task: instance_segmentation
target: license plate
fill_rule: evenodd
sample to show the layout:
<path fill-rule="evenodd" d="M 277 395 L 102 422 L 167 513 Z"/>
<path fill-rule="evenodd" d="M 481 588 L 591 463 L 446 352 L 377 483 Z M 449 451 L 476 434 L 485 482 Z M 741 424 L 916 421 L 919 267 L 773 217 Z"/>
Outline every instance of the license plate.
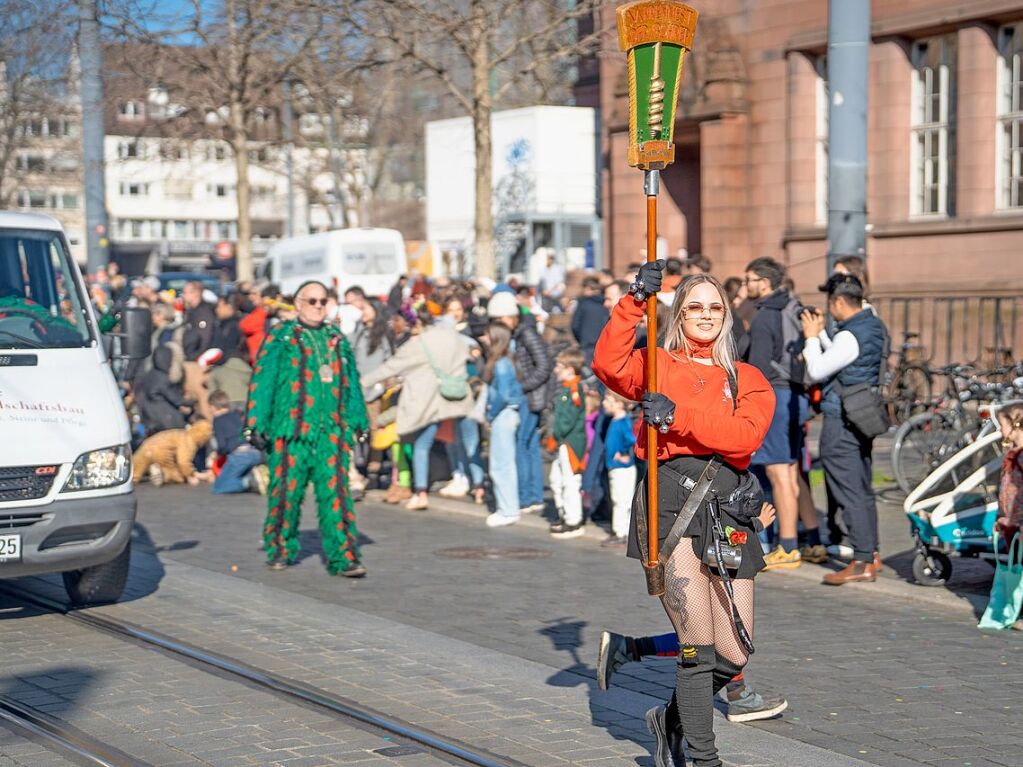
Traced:
<path fill-rule="evenodd" d="M 21 561 L 22 556 L 21 551 L 21 534 L 6 534 L 0 536 L 0 563 L 8 562 Z"/>

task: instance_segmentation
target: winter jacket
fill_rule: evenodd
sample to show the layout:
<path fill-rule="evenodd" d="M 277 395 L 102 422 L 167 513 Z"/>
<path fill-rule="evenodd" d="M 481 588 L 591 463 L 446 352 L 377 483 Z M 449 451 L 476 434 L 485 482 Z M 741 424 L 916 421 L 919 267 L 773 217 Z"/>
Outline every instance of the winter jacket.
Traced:
<path fill-rule="evenodd" d="M 581 462 L 586 453 L 586 426 L 585 397 L 578 378 L 563 383 L 555 397 L 554 406 L 552 432 L 555 441 L 559 446 L 563 444 L 569 447 L 577 461 Z"/>
<path fill-rule="evenodd" d="M 441 326 L 431 326 L 420 335 L 411 337 L 384 363 L 368 374 L 363 381 L 364 386 L 371 387 L 393 377 L 402 377 L 403 385 L 397 407 L 396 428 L 400 435 L 414 434 L 429 425 L 448 419 L 467 416 L 473 411 L 474 399 L 471 393 L 461 401 L 446 400 L 440 395 L 438 379 L 427 359 L 425 346 L 435 367 L 450 376 L 465 376 L 468 357 L 468 347 L 463 336 L 455 330 Z"/>
<path fill-rule="evenodd" d="M 152 434 L 163 430 L 183 428 L 186 423 L 185 415 L 179 409 L 185 402 L 181 383 L 172 383 L 169 374 L 173 361 L 173 352 L 167 344 L 157 348 L 152 355 L 153 366 L 139 381 L 134 390 L 135 399 L 146 434 Z"/>
<path fill-rule="evenodd" d="M 231 407 L 243 408 L 246 402 L 249 385 L 252 377 L 252 368 L 245 360 L 237 356 L 230 356 L 220 364 L 216 365 L 210 369 L 207 379 L 207 388 L 211 393 L 219 389 L 227 393 Z"/>
<path fill-rule="evenodd" d="M 185 315 L 185 326 L 183 338 L 183 345 L 186 361 L 195 361 L 201 354 L 214 346 L 218 322 L 212 305 L 204 302 L 196 307 L 187 311 Z"/>
<path fill-rule="evenodd" d="M 548 385 L 551 380 L 554 367 L 554 359 L 549 347 L 536 331 L 535 319 L 530 315 L 520 317 L 520 322 L 513 335 L 515 346 L 515 365 L 519 379 L 526 397 L 530 411 L 537 413 L 543 412 L 550 403 L 553 392 Z"/>
<path fill-rule="evenodd" d="M 244 343 L 248 353 L 248 360 L 250 364 L 254 364 L 260 348 L 266 336 L 266 328 L 268 316 L 265 308 L 261 305 L 239 320 L 239 329 L 244 339 Z"/>
<path fill-rule="evenodd" d="M 580 298 L 577 303 L 571 322 L 572 332 L 579 344 L 587 366 L 591 363 L 596 342 L 611 316 L 604 305 L 602 296 L 593 295 Z"/>
<path fill-rule="evenodd" d="M 758 302 L 758 309 L 751 322 L 748 336 L 749 344 L 744 360 L 759 369 L 773 388 L 789 388 L 791 382 L 771 363 L 782 359 L 784 347 L 783 341 L 782 312 L 791 299 L 789 292 L 782 287 Z"/>
<path fill-rule="evenodd" d="M 371 353 L 369 348 L 371 329 L 360 321 L 349 339 L 353 349 L 356 365 L 363 379 L 371 372 L 380 366 L 390 358 L 393 352 L 387 338 L 381 339 L 377 348 Z M 372 387 L 366 386 L 364 381 L 363 386 L 364 396 L 369 397 Z"/>
<path fill-rule="evenodd" d="M 222 320 L 218 320 L 213 346 L 222 350 L 225 356 L 243 354 L 245 348 L 240 327 L 240 317 L 235 315 Z"/>

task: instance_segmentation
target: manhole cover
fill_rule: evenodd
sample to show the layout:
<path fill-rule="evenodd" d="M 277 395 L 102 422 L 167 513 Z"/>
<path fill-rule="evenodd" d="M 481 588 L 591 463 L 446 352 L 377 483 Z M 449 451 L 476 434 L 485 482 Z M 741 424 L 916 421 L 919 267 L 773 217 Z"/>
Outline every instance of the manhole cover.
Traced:
<path fill-rule="evenodd" d="M 494 560 L 523 560 L 545 558 L 550 556 L 550 551 L 528 548 L 502 547 L 455 547 L 438 550 L 435 554 L 442 557 L 461 559 Z"/>

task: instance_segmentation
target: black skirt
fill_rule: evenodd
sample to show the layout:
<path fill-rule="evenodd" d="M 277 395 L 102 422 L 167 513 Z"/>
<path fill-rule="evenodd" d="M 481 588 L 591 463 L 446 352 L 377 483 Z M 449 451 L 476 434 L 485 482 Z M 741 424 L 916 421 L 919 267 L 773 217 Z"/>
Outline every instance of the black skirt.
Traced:
<path fill-rule="evenodd" d="M 702 558 L 707 545 L 712 542 L 707 502 L 717 500 L 722 524 L 747 533 L 747 542 L 741 545 L 742 561 L 738 570 L 728 572 L 733 578 L 750 579 L 765 567 L 762 549 L 758 535 L 752 526 L 752 519 L 759 515 L 764 499 L 763 491 L 754 474 L 744 470 L 738 470 L 726 463 L 721 466 L 704 499 L 678 545 L 691 545 L 697 557 Z M 662 463 L 658 466 L 658 537 L 661 545 L 668 535 L 678 513 L 689 496 L 690 488 L 699 479 L 710 457 L 696 456 L 679 456 Z M 646 475 L 638 482 L 634 497 L 627 553 L 630 558 L 642 559 L 638 539 L 636 516 L 647 513 Z M 711 567 L 712 574 L 717 568 Z"/>

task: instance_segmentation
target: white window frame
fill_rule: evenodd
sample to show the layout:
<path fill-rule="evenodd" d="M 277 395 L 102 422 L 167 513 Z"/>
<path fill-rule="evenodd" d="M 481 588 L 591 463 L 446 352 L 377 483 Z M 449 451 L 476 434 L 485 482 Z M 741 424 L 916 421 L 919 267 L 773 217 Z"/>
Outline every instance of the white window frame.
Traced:
<path fill-rule="evenodd" d="M 999 60 L 997 87 L 998 101 L 998 122 L 996 138 L 997 156 L 996 163 L 997 195 L 996 206 L 998 210 L 1013 211 L 1023 210 L 1023 22 L 1002 27 L 998 32 Z"/>
<path fill-rule="evenodd" d="M 828 207 L 829 195 L 828 191 L 829 177 L 828 167 L 829 117 L 829 91 L 827 75 L 827 55 L 816 56 L 815 65 L 815 220 L 818 225 L 826 225 L 828 218 Z"/>
<path fill-rule="evenodd" d="M 951 217 L 954 212 L 955 100 L 955 76 L 956 58 L 955 35 L 948 35 L 916 41 L 912 48 L 913 78 L 912 82 L 910 211 L 913 217 L 934 218 Z"/>
<path fill-rule="evenodd" d="M 125 197 L 149 197 L 149 184 L 142 182 L 121 182 L 119 188 L 120 196 Z"/>

